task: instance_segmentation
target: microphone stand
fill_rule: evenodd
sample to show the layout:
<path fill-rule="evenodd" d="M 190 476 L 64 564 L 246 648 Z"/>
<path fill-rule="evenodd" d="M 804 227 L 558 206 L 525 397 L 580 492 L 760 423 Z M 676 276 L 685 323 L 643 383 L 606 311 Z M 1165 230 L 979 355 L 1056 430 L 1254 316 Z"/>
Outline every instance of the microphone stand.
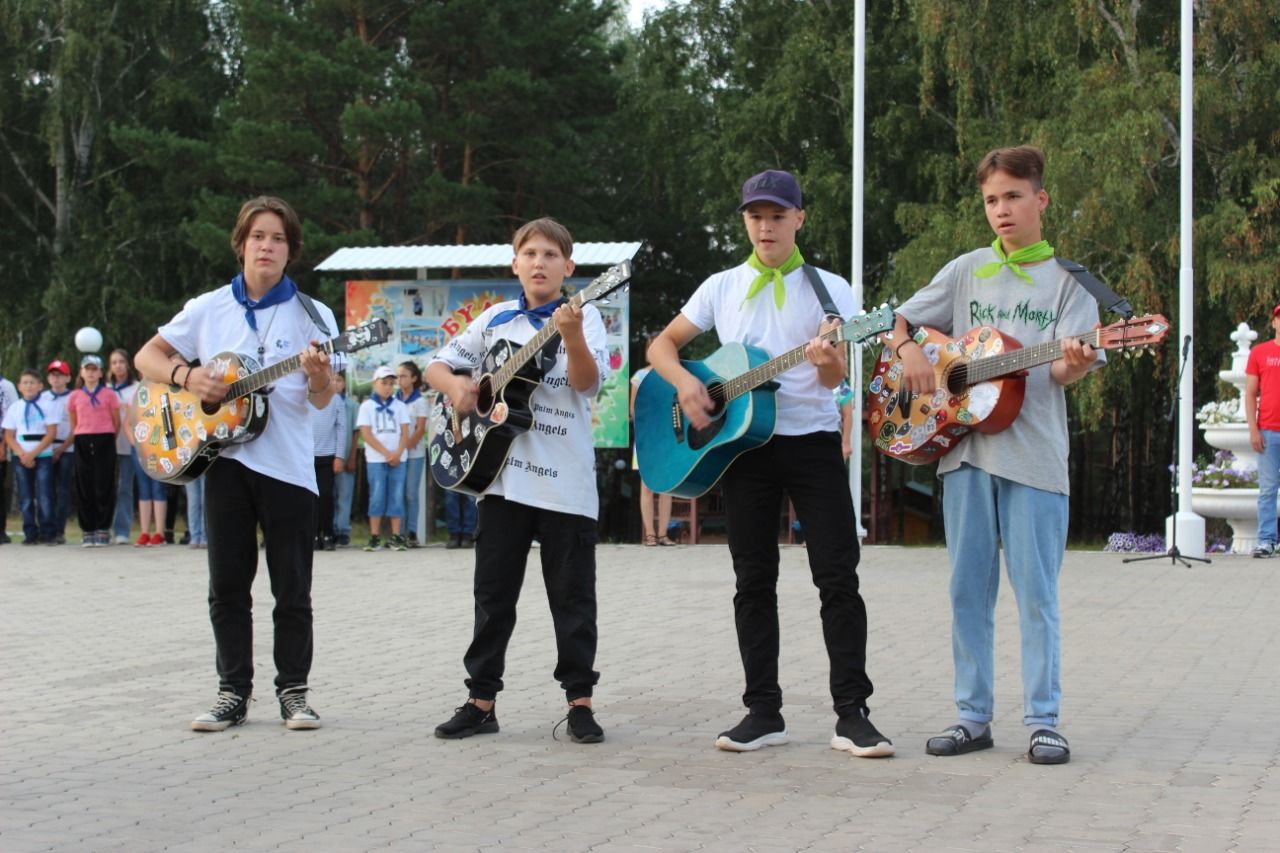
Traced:
<path fill-rule="evenodd" d="M 1177 546 L 1177 507 L 1176 505 L 1170 527 L 1171 531 L 1170 546 L 1167 552 L 1162 554 L 1122 559 L 1123 564 L 1161 559 L 1168 557 L 1172 563 L 1179 563 L 1188 568 L 1192 567 L 1190 561 L 1210 563 L 1210 559 L 1185 555 L 1180 552 Z M 1180 392 L 1182 377 L 1187 365 L 1187 357 L 1191 342 L 1191 336 L 1187 335 L 1184 339 L 1180 366 L 1169 411 L 1166 417 L 1167 422 L 1173 423 L 1180 404 Z M 1177 473 L 1178 451 L 1178 444 L 1175 431 L 1175 439 L 1172 443 L 1172 461 L 1171 470 Z"/>

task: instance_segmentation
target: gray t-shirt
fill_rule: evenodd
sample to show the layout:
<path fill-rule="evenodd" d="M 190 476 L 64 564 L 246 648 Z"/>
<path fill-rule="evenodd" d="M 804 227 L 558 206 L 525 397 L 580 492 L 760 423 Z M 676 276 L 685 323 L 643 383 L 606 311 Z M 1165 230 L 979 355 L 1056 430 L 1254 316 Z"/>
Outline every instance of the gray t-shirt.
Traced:
<path fill-rule="evenodd" d="M 977 326 L 991 326 L 1026 347 L 1092 331 L 1099 318 L 1097 302 L 1058 263 L 1051 261 L 1024 267 L 1033 280 L 1029 284 L 1004 267 L 993 278 L 979 279 L 973 273 L 979 266 L 999 259 L 988 246 L 959 257 L 947 264 L 929 284 L 914 294 L 896 312 L 915 325 L 931 327 L 952 338 L 959 337 Z M 1047 491 L 1069 495 L 1067 421 L 1064 388 L 1051 378 L 1049 363 L 1032 368 L 1026 379 L 1026 395 L 1018 416 L 1008 428 L 995 434 L 971 433 L 938 464 L 942 476 L 967 463 L 990 474 Z M 1095 368 L 1106 361 L 1101 349 Z"/>

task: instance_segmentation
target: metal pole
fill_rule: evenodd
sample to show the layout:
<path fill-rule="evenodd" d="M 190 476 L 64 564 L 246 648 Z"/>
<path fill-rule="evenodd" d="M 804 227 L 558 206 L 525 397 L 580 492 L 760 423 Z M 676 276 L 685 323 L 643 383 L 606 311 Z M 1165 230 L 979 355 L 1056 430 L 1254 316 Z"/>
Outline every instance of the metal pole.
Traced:
<path fill-rule="evenodd" d="M 856 309 L 862 310 L 864 297 L 863 288 L 864 170 L 865 0 L 856 0 L 854 10 L 854 51 L 852 125 L 852 235 L 850 280 Z M 862 522 L 862 451 L 863 439 L 862 416 L 862 347 L 854 347 L 850 365 L 849 385 L 853 390 L 851 440 L 852 450 L 849 467 L 850 488 L 852 493 L 858 535 L 861 540 L 868 534 Z"/>

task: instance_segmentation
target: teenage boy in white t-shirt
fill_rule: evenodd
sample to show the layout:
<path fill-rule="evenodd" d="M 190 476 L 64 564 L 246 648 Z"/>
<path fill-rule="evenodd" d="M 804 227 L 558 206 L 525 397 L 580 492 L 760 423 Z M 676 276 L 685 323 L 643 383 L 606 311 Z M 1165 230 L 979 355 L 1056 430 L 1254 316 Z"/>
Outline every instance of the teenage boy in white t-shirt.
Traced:
<path fill-rule="evenodd" d="M 0 426 L 3 431 L 5 453 L 12 452 L 15 465 L 15 477 L 23 519 L 24 545 L 53 544 L 55 539 L 52 450 L 61 410 L 41 403 L 41 384 L 39 375 L 33 368 L 22 371 L 19 384 L 21 398 L 6 407 Z"/>
<path fill-rule="evenodd" d="M 779 633 L 776 588 L 779 570 L 778 527 L 784 496 L 789 496 L 804 531 L 813 583 L 819 588 L 823 629 L 830 665 L 830 689 L 838 718 L 831 746 L 864 758 L 893 755 L 893 744 L 870 723 L 867 701 L 874 690 L 865 668 L 867 619 L 856 570 L 860 558 L 856 519 L 841 451 L 840 417 L 832 391 L 846 378 L 846 350 L 818 337 L 841 322 L 828 317 L 806 274 L 795 239 L 806 218 L 799 182 L 788 172 L 768 170 L 744 182 L 739 210 L 754 251 L 745 263 L 704 280 L 681 311 L 647 349 L 651 367 L 677 389 L 680 406 L 695 429 L 707 427 L 714 407 L 705 385 L 679 362 L 678 350 L 697 335 L 714 327 L 722 344 L 734 341 L 759 347 L 775 356 L 807 343 L 806 362 L 778 376 L 776 426 L 769 442 L 734 459 L 722 477 L 730 550 L 736 577 L 735 618 L 746 683 L 742 701 L 750 713 L 736 726 L 720 734 L 715 746 L 728 751 L 749 751 L 788 742 L 778 678 Z M 846 317 L 856 310 L 848 282 L 830 272 L 818 271 L 835 307 Z"/>
<path fill-rule="evenodd" d="M 264 368 L 300 354 L 300 367 L 270 385 L 268 423 L 258 439 L 226 448 L 205 473 L 205 516 L 208 547 L 210 617 L 215 635 L 219 696 L 212 708 L 192 721 L 194 731 L 220 731 L 245 722 L 254 676 L 251 590 L 258 563 L 257 528 L 261 526 L 273 594 L 275 684 L 283 721 L 289 729 L 318 729 L 321 720 L 306 701 L 313 648 L 311 590 L 314 528 L 317 498 L 309 409 L 325 407 L 335 390 L 330 359 L 318 346 L 339 328 L 329 307 L 314 303 L 325 329 L 317 327 L 285 269 L 302 251 L 302 228 L 295 211 L 281 199 L 263 196 L 243 204 L 230 240 L 244 271 L 230 283 L 194 298 L 137 353 L 134 366 L 149 380 L 180 385 L 211 405 L 223 402 L 228 390 L 223 371 L 210 363 L 220 352 L 242 353 Z"/>
<path fill-rule="evenodd" d="M 480 500 L 474 586 L 476 618 L 473 639 L 464 657 L 469 697 L 450 720 L 435 728 L 436 737 L 450 739 L 499 731 L 493 703 L 502 687 L 506 650 L 515 625 L 517 604 L 533 539 L 539 540 L 542 570 L 555 629 L 558 655 L 554 676 L 560 682 L 570 706 L 566 719 L 570 738 L 577 743 L 598 743 L 605 737 L 591 710 L 591 696 L 600 674 L 593 669 L 597 643 L 595 581 L 598 502 L 591 430 L 591 401 L 609 375 L 605 327 L 595 306 L 575 307 L 561 298 L 562 283 L 573 271 L 571 234 L 560 223 L 546 217 L 526 223 L 514 235 L 512 268 L 524 289 L 520 298 L 488 307 L 431 360 L 426 373 L 428 382 L 451 401 L 457 412 L 470 412 L 476 405 L 478 391 L 470 373 L 500 338 L 519 346 L 529 341 L 549 320 L 555 322 L 561 342 L 531 399 L 535 426 L 512 441 L 504 469 Z M 441 417 L 432 427 L 435 434 L 446 428 Z"/>

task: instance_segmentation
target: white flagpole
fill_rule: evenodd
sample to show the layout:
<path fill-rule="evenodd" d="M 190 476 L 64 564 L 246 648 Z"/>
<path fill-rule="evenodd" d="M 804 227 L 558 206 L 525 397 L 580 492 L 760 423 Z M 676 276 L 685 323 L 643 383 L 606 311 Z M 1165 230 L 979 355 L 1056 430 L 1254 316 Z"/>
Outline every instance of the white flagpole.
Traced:
<path fill-rule="evenodd" d="M 855 307 L 858 311 L 863 309 L 863 272 L 864 126 L 865 0 L 856 0 L 854 10 L 854 75 L 852 115 L 852 243 L 850 276 Z M 862 414 L 863 405 L 861 384 L 862 370 L 862 348 L 855 345 L 850 363 L 850 385 L 853 390 L 851 438 L 852 450 L 849 467 L 849 476 L 856 521 L 857 534 L 860 540 L 866 538 L 867 532 L 862 522 L 862 453 L 863 437 Z"/>

